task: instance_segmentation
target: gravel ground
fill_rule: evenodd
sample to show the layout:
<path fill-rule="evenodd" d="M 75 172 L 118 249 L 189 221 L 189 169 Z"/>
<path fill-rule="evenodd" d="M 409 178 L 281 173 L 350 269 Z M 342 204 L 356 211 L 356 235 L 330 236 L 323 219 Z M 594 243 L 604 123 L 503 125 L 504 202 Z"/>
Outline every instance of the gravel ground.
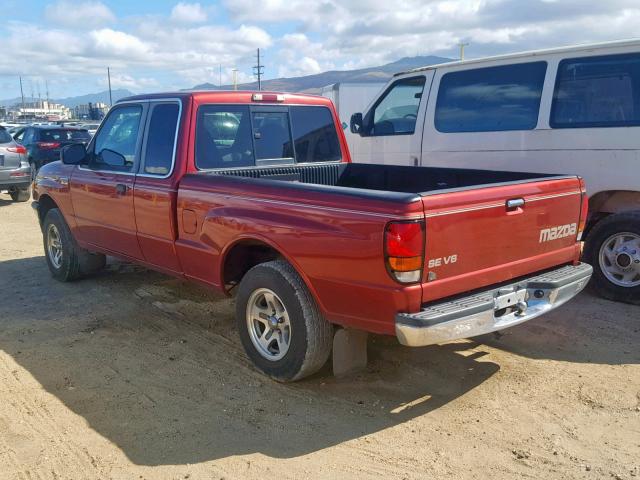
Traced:
<path fill-rule="evenodd" d="M 369 478 L 406 479 L 423 478 L 640 479 L 640 307 L 608 302 L 586 293 L 554 312 L 495 336 L 418 349 L 401 348 L 393 338 L 373 337 L 370 341 L 370 365 L 365 373 L 346 379 L 333 379 L 328 368 L 308 380 L 288 385 L 276 384 L 254 370 L 242 350 L 233 324 L 232 302 L 182 281 L 110 259 L 107 271 L 89 279 L 63 285 L 51 279 L 44 260 L 40 230 L 29 204 L 15 204 L 3 193 L 0 199 L 0 479 L 160 479 Z"/>

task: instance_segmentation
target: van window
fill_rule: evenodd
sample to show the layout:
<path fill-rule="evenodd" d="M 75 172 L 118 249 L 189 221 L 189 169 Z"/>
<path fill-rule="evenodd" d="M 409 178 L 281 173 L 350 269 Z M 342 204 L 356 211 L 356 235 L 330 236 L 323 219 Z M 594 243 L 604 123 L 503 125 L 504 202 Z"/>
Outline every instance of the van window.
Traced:
<path fill-rule="evenodd" d="M 396 81 L 384 94 L 367 116 L 366 134 L 373 136 L 382 136 L 414 134 L 419 107 L 425 83 L 425 76 L 417 76 Z"/>
<path fill-rule="evenodd" d="M 640 54 L 614 55 L 567 59 L 560 62 L 557 75 L 550 119 L 550 127 L 557 128 L 614 127 L 640 125 Z"/>
<path fill-rule="evenodd" d="M 530 130 L 536 127 L 547 64 L 543 61 L 483 68 L 448 73 L 442 76 L 436 103 L 435 128 L 440 132 L 446 133 L 461 132 L 479 132 L 525 130 Z"/>

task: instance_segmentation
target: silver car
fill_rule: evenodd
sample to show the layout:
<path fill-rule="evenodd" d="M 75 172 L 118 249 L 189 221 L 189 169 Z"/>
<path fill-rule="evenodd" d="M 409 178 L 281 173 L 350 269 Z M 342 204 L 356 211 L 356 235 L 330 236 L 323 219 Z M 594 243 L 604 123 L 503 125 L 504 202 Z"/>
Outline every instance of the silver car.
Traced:
<path fill-rule="evenodd" d="M 0 192 L 7 189 L 13 201 L 25 202 L 30 199 L 32 176 L 30 167 L 26 155 L 26 148 L 20 144 L 8 133 L 4 127 L 0 127 Z"/>

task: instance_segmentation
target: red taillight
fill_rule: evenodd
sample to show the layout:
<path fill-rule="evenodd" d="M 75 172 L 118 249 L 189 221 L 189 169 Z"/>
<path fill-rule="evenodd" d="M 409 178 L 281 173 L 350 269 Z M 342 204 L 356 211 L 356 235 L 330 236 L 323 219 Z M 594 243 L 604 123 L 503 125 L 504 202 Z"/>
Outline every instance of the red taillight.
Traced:
<path fill-rule="evenodd" d="M 256 93 L 252 94 L 252 101 L 257 102 L 282 102 L 285 100 L 285 96 L 282 94 L 257 93 Z"/>
<path fill-rule="evenodd" d="M 584 230 L 585 230 L 588 217 L 588 208 L 589 200 L 586 191 L 584 180 L 580 177 L 580 185 L 582 194 L 581 197 L 581 205 L 580 218 L 578 226 L 577 241 L 581 241 Z"/>
<path fill-rule="evenodd" d="M 385 258 L 387 267 L 394 279 L 402 283 L 412 283 L 420 281 L 422 274 L 424 255 L 425 233 L 424 222 L 392 222 L 387 225 L 385 233 Z"/>
<path fill-rule="evenodd" d="M 38 147 L 45 150 L 58 148 L 61 144 L 58 142 L 38 142 L 36 143 Z"/>
<path fill-rule="evenodd" d="M 14 153 L 22 154 L 26 154 L 27 152 L 26 148 L 23 146 L 19 146 L 21 145 L 14 147 L 7 147 L 7 151 Z"/>

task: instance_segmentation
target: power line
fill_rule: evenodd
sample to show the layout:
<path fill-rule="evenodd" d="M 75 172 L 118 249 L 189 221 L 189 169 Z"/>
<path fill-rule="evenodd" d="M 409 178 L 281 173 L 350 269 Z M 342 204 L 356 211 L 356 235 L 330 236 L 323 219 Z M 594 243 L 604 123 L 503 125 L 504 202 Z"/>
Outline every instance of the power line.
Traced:
<path fill-rule="evenodd" d="M 258 91 L 262 90 L 261 89 L 261 78 L 264 72 L 264 67 L 265 66 L 260 63 L 260 50 L 258 47 L 257 52 L 257 65 L 253 67 L 254 74 L 257 78 L 258 87 Z"/>

